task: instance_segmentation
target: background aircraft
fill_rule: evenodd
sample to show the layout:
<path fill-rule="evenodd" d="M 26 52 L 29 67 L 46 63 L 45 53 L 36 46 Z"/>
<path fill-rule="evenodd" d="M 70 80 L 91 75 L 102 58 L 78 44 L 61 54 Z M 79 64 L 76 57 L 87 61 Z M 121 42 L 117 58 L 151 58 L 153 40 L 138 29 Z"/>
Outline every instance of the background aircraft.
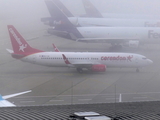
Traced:
<path fill-rule="evenodd" d="M 160 18 L 157 14 L 157 16 L 154 15 L 142 14 L 137 15 L 139 14 L 126 14 L 110 13 L 102 13 L 94 6 L 90 0 L 82 0 L 86 14 L 87 16 L 97 18 L 110 18 L 114 19 L 112 18 L 119 19 L 130 19 L 128 20 L 133 19 L 140 19 L 138 20 L 143 19 L 158 19 Z"/>
<path fill-rule="evenodd" d="M 50 26 L 54 26 L 58 24 L 61 24 L 61 20 L 64 18 L 61 15 L 59 10 L 57 10 L 57 7 L 67 16 L 69 21 L 74 25 L 78 27 L 92 26 L 101 27 L 101 26 L 108 27 L 160 27 L 160 20 L 156 19 L 150 20 L 152 19 L 124 19 L 110 18 L 106 18 L 94 16 L 92 16 L 92 19 L 90 15 L 89 16 L 81 17 L 75 17 L 63 4 L 60 0 L 45 0 L 45 3 L 51 16 L 52 17 L 42 18 L 41 21 L 45 24 Z M 85 4 L 89 4 L 89 1 L 84 0 L 83 2 L 85 3 L 84 6 L 90 6 Z M 88 10 L 88 9 L 85 11 L 92 11 L 87 14 L 91 14 L 93 11 L 93 10 Z M 99 11 L 97 10 L 96 10 L 97 12 Z M 95 11 L 94 13 L 96 13 Z"/>
<path fill-rule="evenodd" d="M 138 44 L 151 44 L 149 43 L 155 44 L 159 43 L 160 35 L 160 28 L 156 27 L 75 27 L 68 19 L 60 9 L 55 5 L 55 8 L 56 6 L 58 12 L 59 18 L 61 18 L 60 22 L 58 22 L 54 28 L 50 28 L 48 29 L 48 33 L 49 33 L 66 38 L 74 40 L 79 42 L 96 43 L 108 43 L 113 44 L 111 45 L 115 47 L 120 46 L 127 46 L 131 47 L 136 48 L 140 45 Z M 50 5 L 55 3 L 51 2 Z"/>

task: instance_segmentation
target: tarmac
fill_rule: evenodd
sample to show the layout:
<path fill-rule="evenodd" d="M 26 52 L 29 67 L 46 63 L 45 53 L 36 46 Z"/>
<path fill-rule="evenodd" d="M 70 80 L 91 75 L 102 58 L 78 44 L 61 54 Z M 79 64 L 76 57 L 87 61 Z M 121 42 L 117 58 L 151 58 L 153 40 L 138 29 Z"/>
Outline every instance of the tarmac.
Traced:
<path fill-rule="evenodd" d="M 28 2 L 20 1 L 17 0 L 17 4 L 13 5 L 5 3 L 6 4 L 1 4 L 0 25 L 0 70 L 0 92 L 1 96 L 31 90 L 33 92 L 18 96 L 7 100 L 18 106 L 53 105 L 87 104 L 100 103 L 128 102 L 151 101 L 160 101 L 160 53 L 159 55 L 160 48 L 160 44 L 152 44 L 140 45 L 139 48 L 134 49 L 128 48 L 123 48 L 122 50 L 118 50 L 112 51 L 109 49 L 111 45 L 104 43 L 82 43 L 54 36 L 47 33 L 48 26 L 43 25 L 43 23 L 39 20 L 43 17 L 48 17 L 49 15 L 48 11 L 45 5 L 43 0 L 32 1 Z M 100 73 L 84 71 L 84 72 L 80 74 L 74 69 L 56 67 L 48 67 L 22 62 L 11 57 L 11 56 L 6 50 L 6 48 L 11 49 L 12 48 L 7 28 L 7 25 L 14 25 L 15 27 L 27 41 L 32 47 L 45 51 L 54 51 L 52 44 L 54 43 L 60 51 L 67 52 L 130 52 L 144 55 L 153 61 L 153 64 L 149 66 L 140 69 L 138 74 L 135 69 L 129 68 L 107 68 L 107 71 Z M 30 2 L 33 2 L 31 7 Z M 19 5 L 18 8 L 14 5 Z"/>
<path fill-rule="evenodd" d="M 107 68 L 107 71 L 102 73 L 90 72 L 86 71 L 81 74 L 77 73 L 76 69 L 63 68 L 57 67 L 48 67 L 31 64 L 22 62 L 19 60 L 14 60 L 6 50 L 6 48 L 12 49 L 10 40 L 7 29 L 7 25 L 10 24 L 14 25 L 15 27 L 27 41 L 32 47 L 42 50 L 47 51 L 54 51 L 52 44 L 53 42 L 62 52 L 111 52 L 109 48 L 111 46 L 106 43 L 81 43 L 47 34 L 46 30 L 49 28 L 41 23 L 39 19 L 26 19 L 31 24 L 26 25 L 22 24 L 23 19 L 27 18 L 23 18 L 19 19 L 9 19 L 1 20 L 0 37 L 1 42 L 0 47 L 0 92 L 1 96 L 29 90 L 33 92 L 9 99 L 8 100 L 18 106 L 51 105 L 59 105 L 82 104 L 104 103 L 125 102 L 154 101 L 160 100 L 160 66 L 160 58 L 159 54 L 160 46 L 159 44 L 152 44 L 140 46 L 138 49 L 123 48 L 120 52 L 131 52 L 141 54 L 152 60 L 154 64 L 140 69 L 138 74 L 135 69 L 129 68 Z"/>

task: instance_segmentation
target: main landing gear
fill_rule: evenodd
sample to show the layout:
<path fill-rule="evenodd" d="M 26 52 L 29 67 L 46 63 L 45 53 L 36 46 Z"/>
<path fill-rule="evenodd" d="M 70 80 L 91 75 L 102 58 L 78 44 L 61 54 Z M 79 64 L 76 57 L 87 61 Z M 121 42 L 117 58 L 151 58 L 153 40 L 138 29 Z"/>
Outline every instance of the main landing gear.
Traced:
<path fill-rule="evenodd" d="M 77 68 L 77 70 L 80 74 L 81 73 L 83 72 L 82 68 Z"/>

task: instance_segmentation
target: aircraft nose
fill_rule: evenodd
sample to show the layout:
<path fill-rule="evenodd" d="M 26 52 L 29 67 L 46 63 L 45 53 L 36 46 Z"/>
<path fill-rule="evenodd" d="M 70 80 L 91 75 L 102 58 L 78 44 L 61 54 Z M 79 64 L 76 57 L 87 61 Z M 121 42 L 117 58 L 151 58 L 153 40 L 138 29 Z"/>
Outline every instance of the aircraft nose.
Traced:
<path fill-rule="evenodd" d="M 148 59 L 147 62 L 148 60 L 148 64 L 152 64 L 154 62 L 152 60 Z"/>

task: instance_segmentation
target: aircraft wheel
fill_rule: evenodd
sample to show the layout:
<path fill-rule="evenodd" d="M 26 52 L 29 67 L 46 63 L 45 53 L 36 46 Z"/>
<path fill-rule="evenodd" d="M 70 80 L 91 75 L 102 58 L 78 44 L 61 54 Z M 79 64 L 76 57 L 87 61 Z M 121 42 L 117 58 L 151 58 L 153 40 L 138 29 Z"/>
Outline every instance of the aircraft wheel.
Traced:
<path fill-rule="evenodd" d="M 83 72 L 82 68 L 77 68 L 77 70 L 80 74 L 81 73 Z"/>
<path fill-rule="evenodd" d="M 139 69 L 137 67 L 136 72 L 139 72 Z"/>

